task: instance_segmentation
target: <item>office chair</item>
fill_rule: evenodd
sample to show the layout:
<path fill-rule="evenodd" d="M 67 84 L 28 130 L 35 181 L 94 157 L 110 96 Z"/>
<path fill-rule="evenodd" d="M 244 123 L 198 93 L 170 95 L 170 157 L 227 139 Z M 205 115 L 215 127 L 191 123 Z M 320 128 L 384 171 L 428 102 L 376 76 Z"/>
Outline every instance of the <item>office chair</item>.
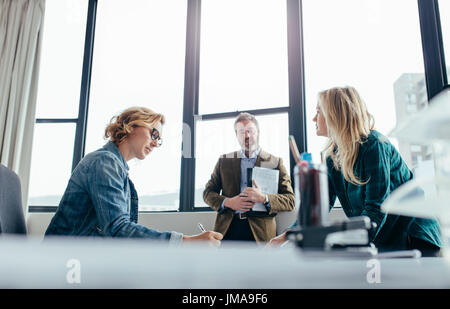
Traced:
<path fill-rule="evenodd" d="M 22 205 L 21 188 L 20 180 L 16 173 L 0 164 L 0 233 L 9 234 L 27 234 Z"/>

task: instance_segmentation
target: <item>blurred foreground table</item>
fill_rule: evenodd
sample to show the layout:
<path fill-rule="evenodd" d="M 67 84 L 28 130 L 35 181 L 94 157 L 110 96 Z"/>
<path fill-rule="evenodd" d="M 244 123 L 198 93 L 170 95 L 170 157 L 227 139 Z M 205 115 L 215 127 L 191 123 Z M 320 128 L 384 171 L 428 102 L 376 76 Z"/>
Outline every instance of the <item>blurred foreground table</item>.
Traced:
<path fill-rule="evenodd" d="M 39 240 L 2 237 L 0 239 L 0 288 L 128 288 L 163 289 L 263 289 L 336 288 L 340 289 L 355 288 L 372 289 L 383 288 L 450 288 L 450 258 L 399 258 L 395 259 L 347 258 L 328 256 L 307 256 L 295 247 L 269 248 L 254 245 L 228 244 L 215 248 L 202 245 L 192 245 L 180 247 L 170 247 L 163 243 L 145 240 L 79 239 L 62 238 L 43 242 Z"/>

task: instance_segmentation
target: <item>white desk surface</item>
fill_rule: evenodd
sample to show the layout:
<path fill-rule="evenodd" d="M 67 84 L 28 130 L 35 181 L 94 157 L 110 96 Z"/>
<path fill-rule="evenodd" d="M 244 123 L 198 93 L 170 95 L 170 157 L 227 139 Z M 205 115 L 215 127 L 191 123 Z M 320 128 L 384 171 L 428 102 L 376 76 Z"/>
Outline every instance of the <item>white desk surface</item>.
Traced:
<path fill-rule="evenodd" d="M 294 247 L 270 249 L 253 245 L 227 246 L 216 248 L 202 246 L 169 247 L 164 244 L 149 241 L 92 239 L 80 241 L 66 238 L 42 243 L 34 239 L 22 240 L 0 237 L 0 288 L 101 288 L 204 289 L 247 289 L 350 288 L 450 288 L 450 258 L 392 259 L 379 259 L 381 283 L 368 283 L 367 275 L 371 268 L 368 264 L 369 258 L 307 257 Z M 66 277 L 69 270 L 66 263 L 71 259 L 77 259 L 80 263 L 80 283 L 68 284 Z"/>

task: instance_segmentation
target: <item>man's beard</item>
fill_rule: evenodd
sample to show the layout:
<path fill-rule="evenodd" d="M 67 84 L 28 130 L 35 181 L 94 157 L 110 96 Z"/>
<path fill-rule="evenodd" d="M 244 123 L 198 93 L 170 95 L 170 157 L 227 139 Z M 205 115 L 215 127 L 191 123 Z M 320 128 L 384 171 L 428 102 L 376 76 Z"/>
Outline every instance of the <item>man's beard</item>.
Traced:
<path fill-rule="evenodd" d="M 259 147 L 259 141 L 254 142 L 256 143 L 251 143 L 248 141 L 244 141 L 244 150 L 247 151 L 251 152 L 257 150 Z"/>

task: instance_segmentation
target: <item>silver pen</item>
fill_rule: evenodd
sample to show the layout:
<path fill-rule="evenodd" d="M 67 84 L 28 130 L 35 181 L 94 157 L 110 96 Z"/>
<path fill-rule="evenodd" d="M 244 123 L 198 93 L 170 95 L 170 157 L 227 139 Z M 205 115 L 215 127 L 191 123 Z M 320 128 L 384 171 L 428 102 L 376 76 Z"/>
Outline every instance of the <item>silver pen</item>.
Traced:
<path fill-rule="evenodd" d="M 203 232 L 207 232 L 206 231 L 202 224 L 200 223 L 198 223 L 198 225 L 199 229 Z"/>

